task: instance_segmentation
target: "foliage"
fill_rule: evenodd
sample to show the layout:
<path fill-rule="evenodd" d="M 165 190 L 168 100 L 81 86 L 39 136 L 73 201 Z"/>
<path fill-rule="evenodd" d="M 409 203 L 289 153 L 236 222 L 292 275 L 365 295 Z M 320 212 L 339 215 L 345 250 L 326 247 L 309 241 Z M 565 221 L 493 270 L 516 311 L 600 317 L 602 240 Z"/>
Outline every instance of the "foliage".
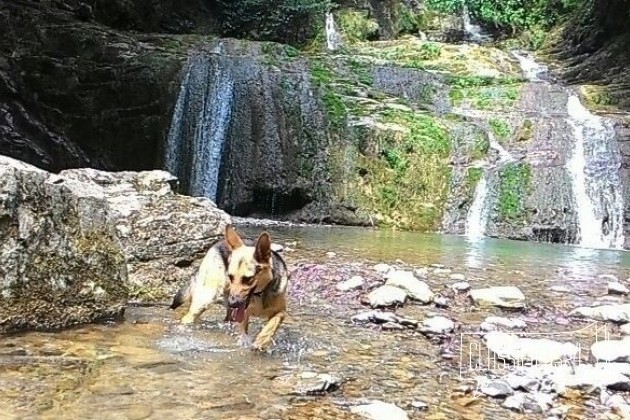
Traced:
<path fill-rule="evenodd" d="M 323 25 L 325 12 L 330 9 L 330 0 L 212 0 L 211 3 L 216 11 L 222 26 L 221 30 L 224 36 L 230 36 L 240 38 L 250 38 L 258 40 L 268 40 L 297 45 L 301 45 L 314 36 Z"/>
<path fill-rule="evenodd" d="M 501 140 L 506 140 L 511 134 L 511 128 L 509 124 L 505 121 L 495 118 L 490 118 L 489 123 L 490 127 L 494 136 Z"/>
<path fill-rule="evenodd" d="M 338 27 L 343 36 L 345 41 L 351 43 L 376 39 L 378 36 L 378 31 L 379 27 L 377 22 L 373 18 L 369 18 L 362 12 L 344 9 L 335 15 Z"/>
<path fill-rule="evenodd" d="M 313 59 L 311 62 L 311 77 L 320 90 L 322 100 L 328 115 L 329 120 L 333 127 L 340 128 L 344 125 L 347 114 L 347 108 L 343 101 L 333 89 L 333 83 L 335 79 L 335 74 L 329 65 L 323 61 Z"/>
<path fill-rule="evenodd" d="M 485 158 L 487 155 L 490 145 L 489 141 L 485 135 L 480 134 L 476 136 L 471 156 L 472 160 L 479 160 Z"/>
<path fill-rule="evenodd" d="M 529 190 L 531 179 L 531 169 L 529 165 L 525 163 L 511 163 L 504 166 L 499 173 L 499 194 L 498 205 L 499 215 L 505 220 L 513 220 L 521 218 L 523 214 L 525 198 Z"/>
<path fill-rule="evenodd" d="M 518 98 L 520 86 L 516 81 L 510 78 L 498 78 L 471 76 L 453 76 L 448 81 L 451 86 L 449 93 L 449 97 L 452 103 L 457 106 L 466 100 L 473 108 L 487 110 L 505 109 L 512 106 Z"/>

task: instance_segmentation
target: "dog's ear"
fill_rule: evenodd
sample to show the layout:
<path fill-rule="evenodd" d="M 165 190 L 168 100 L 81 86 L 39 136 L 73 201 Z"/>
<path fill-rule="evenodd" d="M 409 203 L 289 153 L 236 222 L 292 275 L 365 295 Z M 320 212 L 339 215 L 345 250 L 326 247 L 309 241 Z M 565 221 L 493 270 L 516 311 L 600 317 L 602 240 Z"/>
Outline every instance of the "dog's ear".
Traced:
<path fill-rule="evenodd" d="M 238 249 L 243 246 L 243 242 L 239 235 L 236 232 L 231 224 L 227 224 L 225 231 L 225 237 L 228 247 L 232 250 Z"/>
<path fill-rule="evenodd" d="M 256 243 L 255 258 L 257 262 L 264 263 L 268 263 L 271 256 L 271 240 L 269 235 L 267 232 L 263 232 L 259 237 Z"/>

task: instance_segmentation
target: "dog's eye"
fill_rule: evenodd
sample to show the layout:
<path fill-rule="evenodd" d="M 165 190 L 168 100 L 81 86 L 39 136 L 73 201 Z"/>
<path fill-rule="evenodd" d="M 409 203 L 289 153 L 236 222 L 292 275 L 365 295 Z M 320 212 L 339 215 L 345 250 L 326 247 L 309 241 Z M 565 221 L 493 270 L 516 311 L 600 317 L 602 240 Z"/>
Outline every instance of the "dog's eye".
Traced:
<path fill-rule="evenodd" d="M 256 265 L 255 268 L 255 273 L 257 274 L 262 270 L 262 266 L 258 265 Z"/>
<path fill-rule="evenodd" d="M 253 279 L 253 275 L 252 277 L 243 276 L 245 277 L 242 277 L 242 283 L 247 284 L 251 283 Z"/>

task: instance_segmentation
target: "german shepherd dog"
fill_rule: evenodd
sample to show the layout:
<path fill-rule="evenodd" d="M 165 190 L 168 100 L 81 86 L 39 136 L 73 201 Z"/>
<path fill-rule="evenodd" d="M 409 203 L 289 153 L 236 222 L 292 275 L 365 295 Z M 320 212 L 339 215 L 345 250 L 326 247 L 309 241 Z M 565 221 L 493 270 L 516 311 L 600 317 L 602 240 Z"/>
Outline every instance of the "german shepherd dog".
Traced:
<path fill-rule="evenodd" d="M 257 336 L 253 346 L 261 351 L 270 344 L 286 316 L 286 298 L 289 276 L 286 264 L 280 255 L 271 249 L 271 239 L 267 232 L 262 232 L 256 241 L 242 240 L 231 225 L 227 225 L 223 239 L 214 244 L 207 252 L 196 275 L 187 283 L 183 285 L 174 297 L 170 308 L 175 309 L 185 303 L 190 303 L 187 313 L 180 319 L 183 324 L 194 323 L 210 305 L 216 303 L 226 303 L 227 309 L 225 321 L 234 321 L 238 323 L 243 343 L 247 340 L 248 325 L 250 317 L 263 317 L 269 320 Z"/>

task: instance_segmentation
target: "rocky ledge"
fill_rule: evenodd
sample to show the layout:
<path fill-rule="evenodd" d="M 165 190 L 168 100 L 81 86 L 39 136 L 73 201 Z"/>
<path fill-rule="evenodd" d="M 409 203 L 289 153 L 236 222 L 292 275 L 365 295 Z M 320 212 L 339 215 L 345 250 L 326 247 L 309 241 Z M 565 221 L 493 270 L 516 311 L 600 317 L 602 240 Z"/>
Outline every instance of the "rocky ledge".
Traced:
<path fill-rule="evenodd" d="M 76 169 L 53 174 L 8 157 L 0 156 L 0 235 L 3 239 L 0 249 L 0 333 L 29 329 L 51 329 L 121 316 L 130 296 L 156 296 L 169 292 L 193 273 L 205 251 L 219 236 L 230 218 L 209 200 L 180 196 L 173 191 L 177 180 L 166 172 L 159 171 L 110 173 L 88 169 Z"/>

